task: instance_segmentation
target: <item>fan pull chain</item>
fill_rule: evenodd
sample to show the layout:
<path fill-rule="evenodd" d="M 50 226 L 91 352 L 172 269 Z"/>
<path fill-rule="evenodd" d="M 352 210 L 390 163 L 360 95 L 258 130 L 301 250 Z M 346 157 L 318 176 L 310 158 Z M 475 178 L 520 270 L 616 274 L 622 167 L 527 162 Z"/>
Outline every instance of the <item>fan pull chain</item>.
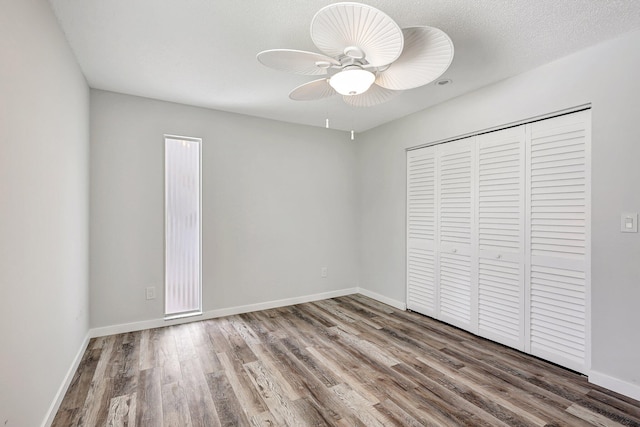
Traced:
<path fill-rule="evenodd" d="M 350 140 L 353 141 L 355 140 L 355 130 L 354 132 L 355 115 L 354 108 L 351 106 L 350 110 L 351 114 L 351 126 L 352 130 L 350 132 Z"/>
<path fill-rule="evenodd" d="M 325 123 L 325 128 L 328 129 L 330 128 L 329 112 L 330 110 L 329 102 L 329 98 L 327 97 L 324 102 L 325 112 L 325 118 L 326 116 Z"/>

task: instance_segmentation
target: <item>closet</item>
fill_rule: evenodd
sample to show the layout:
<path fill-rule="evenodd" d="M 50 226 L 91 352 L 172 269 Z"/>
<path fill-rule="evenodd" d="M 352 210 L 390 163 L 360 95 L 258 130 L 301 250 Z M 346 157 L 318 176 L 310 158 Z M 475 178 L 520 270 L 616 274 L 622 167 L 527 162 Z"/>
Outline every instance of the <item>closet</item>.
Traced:
<path fill-rule="evenodd" d="M 584 373 L 589 368 L 589 281 L 590 109 L 439 144 L 407 150 L 407 308 L 448 323 L 492 340 Z"/>

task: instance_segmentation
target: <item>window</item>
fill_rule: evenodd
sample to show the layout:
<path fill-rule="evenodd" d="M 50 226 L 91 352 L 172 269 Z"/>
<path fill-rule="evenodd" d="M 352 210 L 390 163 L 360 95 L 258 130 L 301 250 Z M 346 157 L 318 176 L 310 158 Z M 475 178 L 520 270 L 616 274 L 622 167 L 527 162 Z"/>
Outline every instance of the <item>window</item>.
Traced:
<path fill-rule="evenodd" d="M 201 285 L 201 148 L 202 139 L 165 135 L 165 318 L 172 318 L 200 314 L 202 310 Z"/>

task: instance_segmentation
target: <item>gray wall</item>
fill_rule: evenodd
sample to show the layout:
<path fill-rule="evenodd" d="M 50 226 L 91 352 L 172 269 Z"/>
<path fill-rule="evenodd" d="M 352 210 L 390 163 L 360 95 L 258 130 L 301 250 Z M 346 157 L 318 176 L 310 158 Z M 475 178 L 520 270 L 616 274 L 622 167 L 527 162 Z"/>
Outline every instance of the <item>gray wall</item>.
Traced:
<path fill-rule="evenodd" d="M 356 147 L 345 132 L 296 125 L 101 91 L 91 90 L 91 326 L 98 327 L 163 318 L 163 313 L 164 237 L 164 133 L 203 138 L 202 160 L 203 266 L 203 311 L 297 297 L 354 287 L 358 285 L 358 229 L 355 160 Z M 156 286 L 159 298 L 147 302 L 144 290 L 148 286 Z M 328 279 L 319 278 L 322 265 L 329 267 Z"/>
<path fill-rule="evenodd" d="M 619 232 L 621 211 L 640 211 L 640 141 L 637 128 L 640 115 L 640 80 L 637 73 L 640 68 L 640 31 L 588 49 L 542 67 L 370 131 L 364 134 L 365 143 L 359 144 L 361 235 L 360 258 L 361 286 L 397 300 L 405 301 L 405 148 L 509 123 L 592 102 L 592 369 L 599 378 L 622 383 L 638 394 L 640 383 L 640 342 L 638 338 L 640 290 L 640 234 L 624 234 Z"/>
<path fill-rule="evenodd" d="M 41 0 L 2 1 L 0 8 L 0 426 L 36 426 L 42 423 L 88 332 L 88 206 L 89 90 L 47 1 Z"/>

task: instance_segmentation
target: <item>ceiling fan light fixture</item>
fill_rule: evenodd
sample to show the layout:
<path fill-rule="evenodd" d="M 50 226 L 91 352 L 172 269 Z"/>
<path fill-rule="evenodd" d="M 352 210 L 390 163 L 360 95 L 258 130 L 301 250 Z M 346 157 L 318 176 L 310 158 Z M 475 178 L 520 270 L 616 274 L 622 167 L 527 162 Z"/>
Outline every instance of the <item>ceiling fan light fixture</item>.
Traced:
<path fill-rule="evenodd" d="M 337 0 L 319 10 L 313 17 L 310 30 L 312 41 L 322 53 L 318 53 L 291 49 L 269 49 L 257 54 L 258 61 L 271 68 L 303 75 L 320 75 L 325 77 L 298 86 L 289 93 L 289 99 L 296 101 L 317 100 L 340 94 L 345 103 L 354 107 L 368 107 L 381 104 L 403 91 L 433 83 L 438 86 L 450 83 L 450 79 L 436 82 L 448 68 L 453 59 L 454 49 L 452 41 L 441 29 L 425 26 L 415 26 L 402 29 L 386 14 L 373 7 L 352 1 L 341 2 Z"/>
<path fill-rule="evenodd" d="M 346 67 L 341 71 L 330 78 L 329 83 L 332 88 L 341 95 L 351 96 L 361 94 L 367 91 L 375 81 L 375 75 L 371 72 L 363 69 L 357 66 L 349 66 L 351 67 Z"/>

